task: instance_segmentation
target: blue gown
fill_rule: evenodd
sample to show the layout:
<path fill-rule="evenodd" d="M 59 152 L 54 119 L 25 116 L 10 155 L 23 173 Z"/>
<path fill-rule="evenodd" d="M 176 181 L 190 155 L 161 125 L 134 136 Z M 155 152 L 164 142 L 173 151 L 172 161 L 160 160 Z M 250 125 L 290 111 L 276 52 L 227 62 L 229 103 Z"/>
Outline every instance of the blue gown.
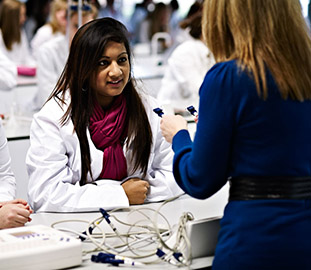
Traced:
<path fill-rule="evenodd" d="M 311 176 L 311 101 L 300 102 L 289 99 L 282 99 L 277 86 L 271 74 L 267 71 L 268 98 L 264 100 L 258 96 L 254 82 L 249 74 L 238 67 L 235 60 L 218 63 L 207 73 L 200 90 L 199 120 L 194 142 L 192 142 L 188 132 L 184 130 L 179 131 L 174 137 L 172 146 L 175 153 L 173 168 L 176 181 L 185 192 L 196 198 L 207 198 L 219 190 L 226 182 L 229 177 L 252 176 L 287 176 L 300 177 Z M 270 269 L 276 270 L 281 269 L 311 269 L 311 200 L 253 200 L 251 201 L 232 201 L 227 204 L 221 224 L 221 228 L 213 266 L 213 269 L 235 269 L 239 270 Z"/>

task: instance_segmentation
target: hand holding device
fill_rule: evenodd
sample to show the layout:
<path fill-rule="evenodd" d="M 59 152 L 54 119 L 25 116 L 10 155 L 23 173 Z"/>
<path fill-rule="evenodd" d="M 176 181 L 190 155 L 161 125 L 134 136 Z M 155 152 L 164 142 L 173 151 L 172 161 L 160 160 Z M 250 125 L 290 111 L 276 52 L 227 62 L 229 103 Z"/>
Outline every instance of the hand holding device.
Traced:
<path fill-rule="evenodd" d="M 162 119 L 160 125 L 163 137 L 165 138 L 167 142 L 172 143 L 172 140 L 176 133 L 183 129 L 187 130 L 187 122 L 182 116 L 178 115 L 165 115 Z"/>

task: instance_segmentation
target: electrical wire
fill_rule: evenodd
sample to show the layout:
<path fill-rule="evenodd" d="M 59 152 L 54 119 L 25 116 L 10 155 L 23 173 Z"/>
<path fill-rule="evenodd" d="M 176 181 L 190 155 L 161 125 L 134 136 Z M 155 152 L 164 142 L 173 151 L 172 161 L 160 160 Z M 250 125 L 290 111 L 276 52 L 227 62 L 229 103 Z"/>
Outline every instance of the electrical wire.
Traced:
<path fill-rule="evenodd" d="M 177 227 L 172 227 L 167 218 L 160 211 L 167 203 L 180 197 L 181 195 L 165 201 L 155 210 L 146 206 L 137 208 L 133 207 L 119 208 L 109 211 L 105 211 L 104 209 L 100 209 L 101 216 L 91 221 L 81 220 L 76 219 L 70 220 L 64 220 L 55 222 L 51 226 L 56 229 L 74 234 L 83 241 L 94 244 L 95 248 L 90 250 L 83 250 L 83 255 L 100 251 L 115 255 L 121 255 L 133 260 L 139 260 L 145 264 L 151 264 L 158 263 L 160 260 L 178 266 L 188 266 L 191 262 L 191 244 L 186 231 L 186 225 L 188 221 L 193 219 L 193 215 L 189 212 L 183 213 L 179 220 Z M 86 229 L 83 233 L 67 228 L 57 226 L 66 223 L 73 223 L 75 222 L 88 224 Z M 137 215 L 141 217 L 133 223 L 127 222 L 118 217 L 114 213 L 118 211 L 129 211 L 127 217 L 131 217 L 131 215 Z M 113 232 L 107 232 L 100 224 L 105 220 Z M 128 228 L 120 233 L 117 224 L 119 224 Z M 108 243 L 107 239 L 110 239 L 114 243 Z M 162 225 L 158 225 L 161 218 Z"/>

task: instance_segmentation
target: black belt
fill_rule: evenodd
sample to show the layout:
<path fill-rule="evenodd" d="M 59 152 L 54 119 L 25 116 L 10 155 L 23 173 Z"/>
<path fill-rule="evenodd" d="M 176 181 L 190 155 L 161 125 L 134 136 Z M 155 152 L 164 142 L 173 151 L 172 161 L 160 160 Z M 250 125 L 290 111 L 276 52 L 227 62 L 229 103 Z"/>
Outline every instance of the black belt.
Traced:
<path fill-rule="evenodd" d="M 248 200 L 271 199 L 311 199 L 311 177 L 236 177 L 230 179 L 230 191 L 229 200 Z"/>

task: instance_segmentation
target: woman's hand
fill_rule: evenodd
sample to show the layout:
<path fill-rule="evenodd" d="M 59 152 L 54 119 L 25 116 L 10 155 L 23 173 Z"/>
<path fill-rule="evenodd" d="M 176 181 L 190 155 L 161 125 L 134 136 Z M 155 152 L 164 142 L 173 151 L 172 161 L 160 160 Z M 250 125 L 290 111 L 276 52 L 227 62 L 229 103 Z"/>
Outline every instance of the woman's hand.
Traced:
<path fill-rule="evenodd" d="M 147 181 L 139 179 L 140 178 L 132 178 L 123 183 L 122 186 L 128 198 L 130 204 L 143 204 L 146 198 L 147 198 L 147 194 L 149 189 L 149 184 Z"/>
<path fill-rule="evenodd" d="M 0 229 L 18 227 L 23 226 L 26 222 L 31 221 L 30 216 L 30 215 L 33 211 L 30 208 L 26 201 L 18 199 L 16 200 L 1 203 L 0 214 Z"/>
<path fill-rule="evenodd" d="M 178 115 L 163 115 L 161 120 L 161 124 L 160 126 L 162 133 L 163 137 L 165 138 L 167 142 L 172 143 L 172 140 L 176 133 L 181 130 L 183 129 L 187 129 L 187 122 L 182 116 Z"/>

